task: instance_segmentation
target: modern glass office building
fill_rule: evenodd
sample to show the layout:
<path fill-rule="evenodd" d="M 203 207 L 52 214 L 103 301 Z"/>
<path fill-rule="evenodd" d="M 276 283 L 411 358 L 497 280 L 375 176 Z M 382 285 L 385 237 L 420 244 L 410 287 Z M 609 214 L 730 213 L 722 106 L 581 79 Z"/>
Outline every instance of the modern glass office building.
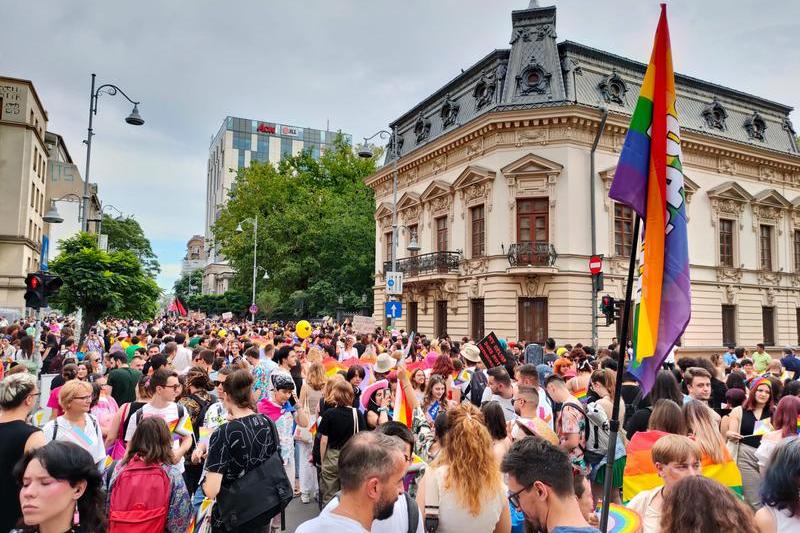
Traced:
<path fill-rule="evenodd" d="M 217 219 L 224 204 L 238 169 L 248 167 L 252 161 L 278 163 L 285 155 L 296 155 L 305 150 L 310 150 L 313 157 L 318 158 L 325 149 L 333 143 L 337 135 L 342 134 L 347 142 L 352 144 L 352 136 L 341 132 L 308 128 L 273 122 L 226 116 L 210 144 L 207 171 L 207 187 L 205 237 L 207 245 L 212 242 L 211 227 Z M 204 286 L 204 292 L 224 292 L 224 288 L 211 279 L 208 287 Z M 222 262 L 213 249 L 208 249 L 209 263 Z"/>

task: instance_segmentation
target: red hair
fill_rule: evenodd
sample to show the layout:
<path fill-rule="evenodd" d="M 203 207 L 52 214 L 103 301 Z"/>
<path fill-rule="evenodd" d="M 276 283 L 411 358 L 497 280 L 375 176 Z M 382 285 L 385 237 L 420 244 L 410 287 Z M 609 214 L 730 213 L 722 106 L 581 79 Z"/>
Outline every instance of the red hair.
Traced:
<path fill-rule="evenodd" d="M 776 409 L 772 417 L 772 425 L 775 430 L 781 429 L 783 438 L 797 434 L 798 414 L 800 411 L 800 398 L 793 395 L 783 397 L 779 402 Z"/>
<path fill-rule="evenodd" d="M 755 394 L 758 388 L 763 385 L 767 386 L 769 391 L 769 399 L 763 408 L 771 414 L 774 408 L 773 395 L 773 391 L 770 380 L 759 378 L 751 387 L 747 398 L 742 405 L 743 410 L 753 411 L 756 407 Z"/>
<path fill-rule="evenodd" d="M 455 370 L 449 355 L 445 354 L 441 354 L 437 356 L 437 357 L 432 367 L 431 375 L 439 375 L 446 379 L 452 376 Z"/>

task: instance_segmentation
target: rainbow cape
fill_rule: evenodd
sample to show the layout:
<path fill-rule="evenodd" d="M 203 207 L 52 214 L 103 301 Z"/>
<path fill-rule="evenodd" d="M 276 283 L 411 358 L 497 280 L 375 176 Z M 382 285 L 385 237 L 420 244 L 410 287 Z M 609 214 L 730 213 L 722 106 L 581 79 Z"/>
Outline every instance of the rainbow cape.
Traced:
<path fill-rule="evenodd" d="M 609 533 L 635 533 L 641 530 L 641 518 L 638 513 L 621 505 L 609 503 L 609 517 L 607 531 Z M 596 510 L 599 517 L 601 510 L 601 504 L 598 503 Z"/>
<path fill-rule="evenodd" d="M 608 196 L 629 207 L 639 215 L 643 223 L 641 245 L 638 251 L 639 260 L 632 335 L 633 353 L 630 371 L 638 379 L 645 394 L 649 392 L 662 363 L 688 324 L 691 312 L 689 265 L 684 183 L 681 159 L 680 132 L 675 105 L 675 90 L 666 7 L 663 3 L 655 38 L 654 46 Z"/>
<path fill-rule="evenodd" d="M 587 402 L 588 395 L 587 397 L 588 392 L 587 388 L 583 388 L 572 392 L 573 397 L 577 399 L 583 403 Z"/>
<path fill-rule="evenodd" d="M 412 405 L 406 396 L 404 389 L 401 384 L 398 383 L 395 394 L 395 401 L 393 413 L 393 420 L 401 422 L 410 428 L 412 427 L 413 417 Z"/>
<path fill-rule="evenodd" d="M 661 486 L 663 482 L 659 476 L 651 457 L 651 450 L 656 441 L 669 433 L 658 431 L 647 431 L 645 432 L 637 432 L 630 441 L 627 451 L 627 458 L 623 478 L 623 502 L 626 503 L 640 492 Z M 715 463 L 708 457 L 703 457 L 701 463 L 702 475 L 725 485 L 738 495 L 742 497 L 742 479 L 738 468 L 725 447 L 723 447 L 725 457 L 722 463 Z"/>

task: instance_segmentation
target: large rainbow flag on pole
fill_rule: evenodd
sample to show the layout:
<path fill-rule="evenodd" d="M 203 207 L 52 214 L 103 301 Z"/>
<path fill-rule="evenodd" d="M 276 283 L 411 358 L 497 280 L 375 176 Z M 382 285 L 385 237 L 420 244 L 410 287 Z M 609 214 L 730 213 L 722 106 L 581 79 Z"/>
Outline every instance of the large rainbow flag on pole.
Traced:
<path fill-rule="evenodd" d="M 685 329 L 690 319 L 690 284 L 684 184 L 681 160 L 680 133 L 675 105 L 675 87 L 665 3 L 662 5 L 653 50 L 622 150 L 609 196 L 633 209 L 643 221 L 641 245 L 638 251 L 639 260 L 632 335 L 633 353 L 630 370 L 639 381 L 645 393 L 649 392 L 660 366 Z"/>

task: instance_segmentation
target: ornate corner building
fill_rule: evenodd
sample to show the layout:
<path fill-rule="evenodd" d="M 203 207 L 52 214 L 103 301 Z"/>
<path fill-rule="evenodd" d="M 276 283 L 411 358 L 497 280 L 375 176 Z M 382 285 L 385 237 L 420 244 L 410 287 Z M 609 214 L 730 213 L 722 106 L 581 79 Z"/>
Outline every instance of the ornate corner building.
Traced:
<path fill-rule="evenodd" d="M 605 292 L 622 298 L 634 220 L 630 210 L 608 198 L 608 190 L 647 65 L 570 41 L 556 41 L 556 7 L 535 7 L 512 12 L 510 49 L 495 50 L 392 123 L 398 134 L 398 269 L 404 272 L 403 316 L 397 326 L 424 333 L 479 338 L 491 330 L 505 338 L 542 342 L 549 336 L 563 342 L 591 341 L 591 279 L 587 268 L 591 244 L 590 202 L 595 202 L 597 249 L 604 256 Z M 676 75 L 677 106 L 682 133 L 692 284 L 693 317 L 681 343 L 686 351 L 708 352 L 729 344 L 800 345 L 800 156 L 789 117 L 792 107 L 683 75 Z M 385 272 L 390 269 L 392 249 L 392 154 L 382 168 L 366 180 L 376 197 L 375 316 L 383 314 Z M 601 123 L 601 106 L 610 110 L 596 153 L 596 176 L 590 176 L 590 150 Z M 601 347 L 618 333 L 611 327 L 599 327 Z M 405 251 L 413 237 L 422 248 L 417 253 Z M 595 180 L 596 198 L 589 197 L 591 179 Z"/>

